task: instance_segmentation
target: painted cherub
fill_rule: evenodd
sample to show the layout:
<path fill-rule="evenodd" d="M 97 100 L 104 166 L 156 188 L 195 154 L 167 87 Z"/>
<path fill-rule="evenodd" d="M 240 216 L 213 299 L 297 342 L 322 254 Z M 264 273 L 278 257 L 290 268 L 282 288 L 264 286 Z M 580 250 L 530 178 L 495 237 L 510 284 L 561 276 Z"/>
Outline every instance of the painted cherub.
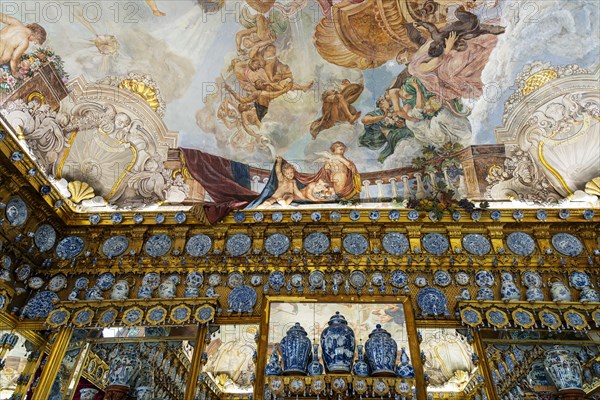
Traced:
<path fill-rule="evenodd" d="M 293 166 L 286 162 L 284 165 L 282 157 L 277 156 L 275 170 L 278 181 L 278 186 L 273 195 L 262 203 L 259 208 L 265 208 L 277 203 L 282 206 L 288 206 L 296 199 L 303 199 L 304 196 L 298 187 L 295 178 L 295 170 Z"/>

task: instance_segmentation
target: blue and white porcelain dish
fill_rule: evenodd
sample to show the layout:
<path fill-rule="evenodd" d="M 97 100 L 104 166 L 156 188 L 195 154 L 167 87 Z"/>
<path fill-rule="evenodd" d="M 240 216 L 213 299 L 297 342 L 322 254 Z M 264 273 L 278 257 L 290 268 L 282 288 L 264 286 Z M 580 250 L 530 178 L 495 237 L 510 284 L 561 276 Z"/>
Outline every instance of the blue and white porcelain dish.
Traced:
<path fill-rule="evenodd" d="M 184 211 L 179 211 L 174 215 L 174 219 L 176 223 L 181 224 L 187 221 L 187 216 Z"/>
<path fill-rule="evenodd" d="M 271 213 L 271 218 L 273 222 L 277 223 L 282 221 L 283 219 L 283 213 L 279 211 L 278 211 Z"/>
<path fill-rule="evenodd" d="M 268 282 L 269 284 L 273 289 L 278 290 L 285 285 L 285 278 L 284 274 L 280 271 L 274 271 L 269 275 Z"/>
<path fill-rule="evenodd" d="M 190 256 L 195 257 L 200 257 L 206 255 L 210 250 L 212 246 L 212 240 L 209 236 L 202 234 L 198 234 L 191 237 L 186 244 L 186 251 Z"/>
<path fill-rule="evenodd" d="M 117 257 L 121 255 L 126 251 L 129 246 L 129 241 L 127 237 L 123 236 L 114 236 L 107 239 L 104 243 L 102 247 L 102 251 L 105 256 L 110 258 Z"/>
<path fill-rule="evenodd" d="M 238 286 L 233 289 L 230 293 L 228 297 L 228 309 L 234 312 L 248 313 L 252 313 L 252 312 L 257 300 L 257 296 L 255 290 L 248 286 Z"/>
<path fill-rule="evenodd" d="M 115 212 L 111 214 L 110 219 L 114 224 L 119 224 L 123 222 L 123 217 L 121 213 L 119 212 Z"/>
<path fill-rule="evenodd" d="M 407 215 L 408 219 L 412 221 L 414 221 L 418 219 L 419 217 L 419 212 L 415 210 L 410 210 Z"/>
<path fill-rule="evenodd" d="M 145 246 L 145 250 L 148 255 L 152 257 L 159 257 L 163 256 L 171 249 L 172 243 L 170 236 L 163 234 L 155 234 L 149 238 L 146 242 Z"/>
<path fill-rule="evenodd" d="M 405 286 L 408 282 L 408 278 L 406 273 L 403 271 L 398 270 L 394 270 L 391 274 L 390 281 L 391 285 L 398 288 Z"/>
<path fill-rule="evenodd" d="M 153 290 L 157 289 L 160 284 L 161 280 L 159 274 L 155 272 L 151 272 L 146 274 L 145 274 L 143 278 L 142 279 L 142 286 L 144 286 L 148 287 Z"/>
<path fill-rule="evenodd" d="M 357 210 L 352 210 L 349 212 L 349 216 L 350 220 L 354 221 L 358 221 L 361 217 L 361 215 L 359 211 Z"/>
<path fill-rule="evenodd" d="M 441 255 L 448 251 L 449 246 L 449 242 L 447 238 L 443 235 L 438 233 L 429 233 L 424 235 L 422 239 L 422 243 L 423 247 L 428 253 L 436 255 Z"/>
<path fill-rule="evenodd" d="M 313 211 L 311 214 L 311 220 L 314 222 L 318 222 L 320 221 L 322 217 L 320 212 L 318 211 Z"/>
<path fill-rule="evenodd" d="M 531 270 L 527 270 L 522 273 L 521 278 L 522 284 L 528 288 L 537 287 L 537 288 L 541 287 L 543 282 L 541 277 L 538 272 Z"/>
<path fill-rule="evenodd" d="M 203 274 L 201 272 L 197 271 L 193 271 L 189 273 L 188 274 L 185 282 L 187 286 L 198 288 L 202 285 L 204 278 Z"/>
<path fill-rule="evenodd" d="M 417 296 L 417 304 L 418 304 L 422 314 L 426 316 L 429 315 L 435 316 L 438 315 L 443 315 L 448 313 L 447 307 L 448 303 L 446 298 L 444 294 L 438 288 L 427 287 L 420 290 Z"/>
<path fill-rule="evenodd" d="M 388 219 L 393 222 L 398 221 L 401 215 L 399 210 L 390 210 L 388 213 Z"/>
<path fill-rule="evenodd" d="M 380 212 L 376 210 L 371 210 L 369 214 L 369 219 L 374 222 L 379 220 L 380 218 Z"/>
<path fill-rule="evenodd" d="M 266 252 L 274 256 L 279 256 L 285 253 L 289 250 L 291 242 L 288 236 L 280 233 L 276 233 L 267 237 L 264 245 Z"/>
<path fill-rule="evenodd" d="M 243 234 L 235 234 L 227 238 L 226 245 L 226 249 L 228 253 L 232 256 L 241 256 L 247 253 L 251 249 L 252 240 L 249 235 Z"/>
<path fill-rule="evenodd" d="M 329 249 L 330 243 L 329 239 L 326 234 L 319 232 L 313 232 L 308 235 L 304 240 L 304 247 L 306 251 L 310 254 L 316 255 L 320 255 L 324 253 Z"/>
<path fill-rule="evenodd" d="M 253 221 L 256 222 L 262 222 L 264 219 L 264 214 L 261 212 L 258 211 L 253 213 Z"/>
<path fill-rule="evenodd" d="M 335 210 L 333 212 L 332 210 L 329 216 L 329 219 L 333 222 L 339 222 L 341 219 L 341 214 L 339 211 Z"/>
<path fill-rule="evenodd" d="M 50 250 L 55 246 L 57 236 L 56 231 L 51 225 L 47 224 L 41 224 L 37 229 L 34 235 L 34 242 L 36 246 L 41 252 L 45 252 Z"/>
<path fill-rule="evenodd" d="M 109 289 L 114 285 L 115 281 L 116 280 L 114 275 L 110 272 L 105 272 L 98 277 L 96 281 L 96 285 L 99 289 L 104 290 L 104 291 Z"/>
<path fill-rule="evenodd" d="M 577 289 L 580 290 L 586 287 L 591 285 L 591 281 L 589 277 L 585 272 L 579 271 L 574 271 L 570 274 L 569 278 L 571 285 Z"/>
<path fill-rule="evenodd" d="M 84 241 L 81 237 L 77 236 L 69 236 L 62 239 L 58 244 L 56 248 L 56 253 L 59 258 L 66 259 L 70 259 L 75 257 L 80 254 L 83 250 L 84 246 Z"/>
<path fill-rule="evenodd" d="M 490 272 L 486 270 L 479 270 L 475 275 L 475 282 L 477 286 L 482 287 L 489 287 L 493 286 L 494 282 L 494 277 L 491 272 Z"/>
<path fill-rule="evenodd" d="M 318 288 L 322 287 L 322 286 L 324 282 L 324 273 L 318 270 L 314 271 L 312 271 L 309 275 L 308 279 L 309 283 L 312 287 Z"/>
<path fill-rule="evenodd" d="M 86 277 L 80 277 L 76 279 L 74 287 L 79 290 L 84 290 L 88 287 L 89 281 L 90 280 Z"/>
<path fill-rule="evenodd" d="M 28 212 L 27 207 L 24 201 L 19 197 L 14 197 L 9 200 L 6 205 L 5 209 L 5 213 L 6 219 L 11 225 L 15 226 L 19 226 L 23 225 L 26 221 L 28 216 Z"/>
<path fill-rule="evenodd" d="M 51 291 L 43 291 L 35 294 L 26 304 L 23 309 L 23 317 L 27 319 L 39 319 L 46 318 L 49 314 L 55 308 L 54 304 L 60 300 L 57 294 Z"/>
<path fill-rule="evenodd" d="M 363 271 L 356 270 L 351 273 L 349 277 L 349 281 L 352 286 L 357 289 L 364 287 L 366 283 L 366 277 Z"/>
<path fill-rule="evenodd" d="M 470 253 L 478 256 L 482 256 L 490 253 L 491 249 L 491 244 L 489 240 L 484 236 L 480 234 L 466 234 L 462 239 L 462 244 L 464 249 Z"/>
<path fill-rule="evenodd" d="M 434 283 L 439 286 L 444 287 L 449 286 L 452 281 L 451 276 L 447 271 L 443 270 L 439 270 L 434 273 Z"/>
<path fill-rule="evenodd" d="M 562 254 L 568 256 L 579 256 L 583 251 L 583 245 L 581 241 L 575 236 L 571 234 L 567 233 L 556 233 L 552 238 L 552 244 L 557 251 Z"/>
<path fill-rule="evenodd" d="M 535 248 L 535 242 L 533 238 L 528 234 L 524 232 L 513 232 L 506 237 L 506 243 L 508 247 L 514 254 L 522 256 L 529 256 L 534 252 Z"/>
<path fill-rule="evenodd" d="M 342 242 L 343 247 L 345 251 L 353 255 L 358 255 L 363 254 L 367 251 L 368 247 L 368 242 L 367 238 L 363 235 L 355 233 L 352 233 L 345 236 Z"/>
<path fill-rule="evenodd" d="M 237 271 L 230 273 L 227 279 L 227 285 L 231 288 L 235 288 L 243 285 L 244 281 L 244 277 L 242 273 Z"/>
<path fill-rule="evenodd" d="M 391 232 L 384 235 L 382 239 L 382 246 L 384 250 L 388 253 L 392 255 L 401 255 L 406 253 L 409 249 L 409 242 L 407 237 L 403 234 L 396 232 Z"/>
<path fill-rule="evenodd" d="M 294 222 L 299 222 L 302 220 L 303 216 L 301 212 L 299 211 L 293 211 L 290 215 L 291 220 Z"/>

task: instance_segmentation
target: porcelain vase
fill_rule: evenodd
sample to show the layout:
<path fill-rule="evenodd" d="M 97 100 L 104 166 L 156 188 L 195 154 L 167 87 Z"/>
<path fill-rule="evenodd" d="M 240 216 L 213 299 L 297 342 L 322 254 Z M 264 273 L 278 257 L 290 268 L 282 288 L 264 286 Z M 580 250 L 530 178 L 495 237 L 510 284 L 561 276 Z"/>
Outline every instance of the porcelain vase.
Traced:
<path fill-rule="evenodd" d="M 547 351 L 544 363 L 545 369 L 559 391 L 568 390 L 582 390 L 582 370 L 581 365 L 578 359 L 568 351 L 557 346 L 555 349 Z"/>
<path fill-rule="evenodd" d="M 330 373 L 351 373 L 354 359 L 355 343 L 355 336 L 353 330 L 349 327 L 345 318 L 337 311 L 336 314 L 330 318 L 328 325 L 323 331 L 321 335 L 321 344 L 323 359 L 326 371 Z"/>
<path fill-rule="evenodd" d="M 363 346 L 358 344 L 357 348 L 358 354 L 358 358 L 356 363 L 354 364 L 353 369 L 353 374 L 357 376 L 364 377 L 370 376 L 369 375 L 369 368 L 368 364 L 364 361 L 363 354 Z"/>
<path fill-rule="evenodd" d="M 583 302 L 600 302 L 600 297 L 597 291 L 590 287 L 591 286 L 587 286 L 582 289 L 580 296 L 580 301 Z"/>
<path fill-rule="evenodd" d="M 311 363 L 309 364 L 308 369 L 308 375 L 311 376 L 318 376 L 323 374 L 324 369 L 322 364 L 320 363 L 318 358 L 319 346 L 317 343 L 313 343 L 313 358 Z"/>
<path fill-rule="evenodd" d="M 120 300 L 129 298 L 130 284 L 127 280 L 123 279 L 121 279 L 116 282 L 113 287 L 110 295 L 111 299 Z"/>
<path fill-rule="evenodd" d="M 168 278 L 163 281 L 158 288 L 158 294 L 159 298 L 175 298 L 176 294 L 176 285 L 172 280 Z"/>
<path fill-rule="evenodd" d="M 526 292 L 526 297 L 527 301 L 544 301 L 544 295 L 542 289 L 534 286 L 535 287 L 530 287 Z"/>
<path fill-rule="evenodd" d="M 502 275 L 502 279 L 501 292 L 502 300 L 506 301 L 507 300 L 520 300 L 520 292 L 516 285 L 515 286 L 514 280 L 511 274 L 503 271 Z"/>
<path fill-rule="evenodd" d="M 285 337 L 281 340 L 280 345 L 283 362 L 283 375 L 297 374 L 306 375 L 308 364 L 311 358 L 311 343 L 304 328 L 297 322 L 293 327 L 288 330 Z"/>
<path fill-rule="evenodd" d="M 144 285 L 143 285 L 138 288 L 137 297 L 140 299 L 149 299 L 153 297 L 153 291 L 152 287 Z"/>
<path fill-rule="evenodd" d="M 94 388 L 84 388 L 79 390 L 81 400 L 94 400 L 96 396 L 99 392 L 99 390 Z"/>
<path fill-rule="evenodd" d="M 130 386 L 130 382 L 139 368 L 139 362 L 138 355 L 132 348 L 126 348 L 113 360 L 110 366 L 109 378 L 108 381 L 110 387 L 116 385 L 121 386 Z"/>
<path fill-rule="evenodd" d="M 556 281 L 552 283 L 550 291 L 551 291 L 553 301 L 564 302 L 570 302 L 572 297 L 570 291 L 564 283 L 560 281 Z"/>
<path fill-rule="evenodd" d="M 386 330 L 382 329 L 381 325 L 377 323 L 376 329 L 371 332 L 368 339 L 365 344 L 366 358 L 370 368 L 372 376 L 392 376 L 397 375 L 395 371 L 397 354 L 397 346 L 396 342 Z"/>
<path fill-rule="evenodd" d="M 410 360 L 404 348 L 401 349 L 400 363 L 396 369 L 396 373 L 398 377 L 403 378 L 414 378 L 415 374 L 415 370 L 410 363 Z"/>

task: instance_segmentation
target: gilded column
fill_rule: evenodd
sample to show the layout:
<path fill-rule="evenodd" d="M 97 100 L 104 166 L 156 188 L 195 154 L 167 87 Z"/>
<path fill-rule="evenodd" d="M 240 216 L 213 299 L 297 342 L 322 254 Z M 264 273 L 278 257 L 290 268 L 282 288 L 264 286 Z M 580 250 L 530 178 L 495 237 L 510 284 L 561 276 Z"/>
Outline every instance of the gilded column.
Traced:
<path fill-rule="evenodd" d="M 411 249 L 413 249 L 417 248 L 421 249 L 421 241 L 420 241 L 422 233 L 421 230 L 422 226 L 423 225 L 420 224 L 416 225 L 407 225 L 406 227 L 408 234 Z"/>
<path fill-rule="evenodd" d="M 492 245 L 494 253 L 498 253 L 501 248 L 504 248 L 503 237 L 504 239 L 504 233 L 503 231 L 504 225 L 487 224 L 487 229 Z"/>
<path fill-rule="evenodd" d="M 448 234 L 450 242 L 450 246 L 451 252 L 458 248 L 462 248 L 462 238 L 463 234 L 462 229 L 462 225 L 448 224 L 447 227 Z"/>
<path fill-rule="evenodd" d="M 56 333 L 54 340 L 39 379 L 38 384 L 33 395 L 32 400 L 47 400 L 49 396 L 55 379 L 65 354 L 73 332 L 72 328 L 65 328 Z"/>
<path fill-rule="evenodd" d="M 190 367 L 184 400 L 194 400 L 196 394 L 198 383 L 198 379 L 202 369 L 203 361 L 202 357 L 204 353 L 206 342 L 205 343 L 208 325 L 198 326 L 195 346 Z"/>
<path fill-rule="evenodd" d="M 484 380 L 485 389 L 487 396 L 489 400 L 498 400 L 495 385 L 491 373 L 489 366 L 488 358 L 486 353 L 482 342 L 481 337 L 478 331 L 474 330 L 473 333 L 474 339 L 473 346 L 480 361 L 479 366 L 482 376 Z"/>
<path fill-rule="evenodd" d="M 550 241 L 550 234 L 548 226 L 536 226 L 533 230 L 533 235 L 536 240 L 540 250 L 543 254 L 547 250 L 552 248 Z"/>

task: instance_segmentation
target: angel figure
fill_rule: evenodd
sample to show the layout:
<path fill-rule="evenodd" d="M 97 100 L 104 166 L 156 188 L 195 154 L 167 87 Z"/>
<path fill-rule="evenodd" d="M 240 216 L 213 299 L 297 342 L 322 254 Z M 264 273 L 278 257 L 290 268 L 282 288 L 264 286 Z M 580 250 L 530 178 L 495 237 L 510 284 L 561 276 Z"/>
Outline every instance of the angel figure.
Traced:
<path fill-rule="evenodd" d="M 480 24 L 477 16 L 467 11 L 461 6 L 454 12 L 458 21 L 449 24 L 440 30 L 433 25 L 422 22 L 418 24 L 428 29 L 432 38 L 425 40 L 413 25 L 406 25 L 410 39 L 420 46 L 408 65 L 408 70 L 411 75 L 418 78 L 429 91 L 433 92 L 440 97 L 442 101 L 448 102 L 458 98 L 479 98 L 483 92 L 483 84 L 481 80 L 481 74 L 497 41 L 497 35 L 504 33 L 504 28 L 499 26 Z"/>
<path fill-rule="evenodd" d="M 361 112 L 356 110 L 352 105 L 358 98 L 364 89 L 364 85 L 360 83 L 351 83 L 348 79 L 344 79 L 341 84 L 340 90 L 331 89 L 323 92 L 322 99 L 322 116 L 311 124 L 310 131 L 312 138 L 315 139 L 321 131 L 328 129 L 339 123 L 348 122 L 353 125 L 361 116 Z"/>

